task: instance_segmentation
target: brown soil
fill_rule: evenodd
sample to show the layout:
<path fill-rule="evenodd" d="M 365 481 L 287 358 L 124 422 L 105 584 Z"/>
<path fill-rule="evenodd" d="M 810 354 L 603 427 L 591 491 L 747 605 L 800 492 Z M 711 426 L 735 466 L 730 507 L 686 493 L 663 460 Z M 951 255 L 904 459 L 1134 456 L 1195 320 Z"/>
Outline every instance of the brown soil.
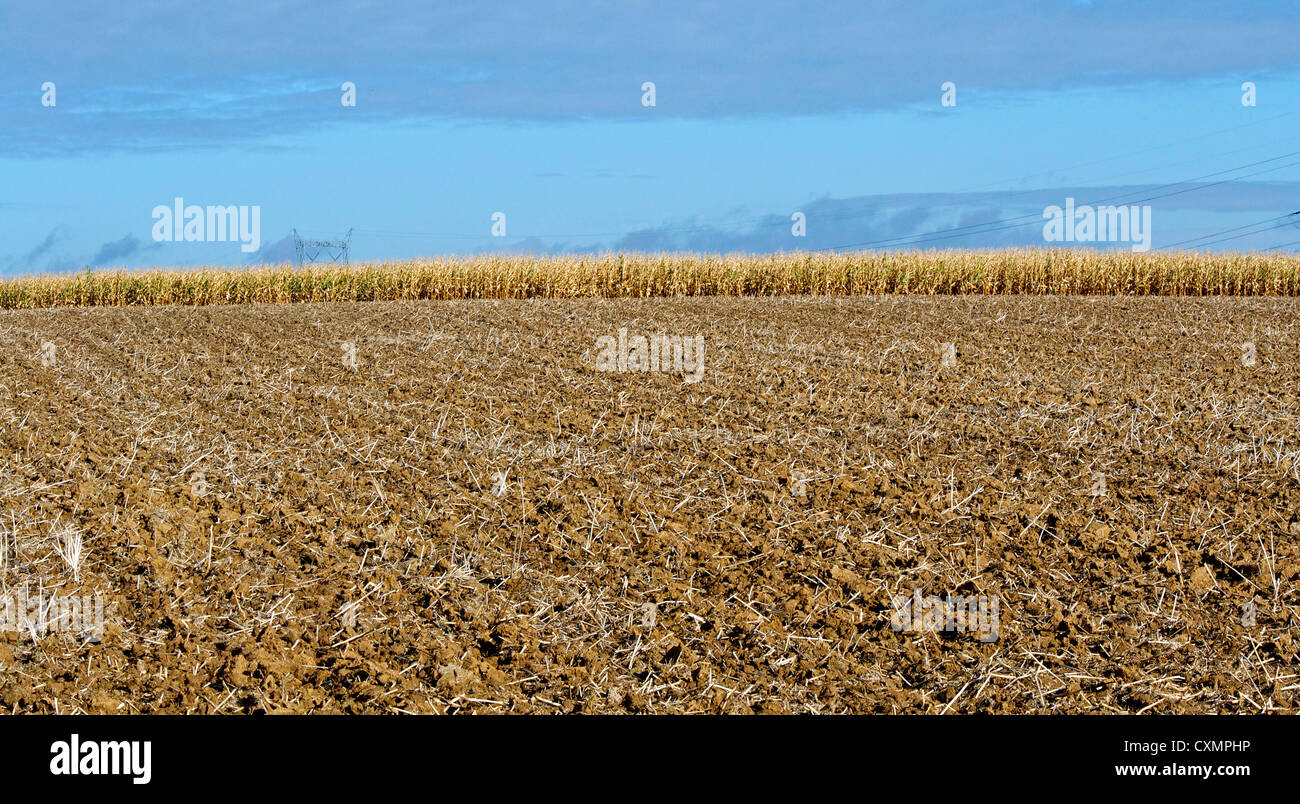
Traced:
<path fill-rule="evenodd" d="M 38 310 L 0 313 L 0 579 L 5 595 L 20 587 L 105 596 L 108 624 L 99 644 L 65 633 L 0 635 L 0 706 L 11 712 L 1297 712 L 1300 548 L 1300 342 L 1297 300 L 1014 297 L 842 298 L 427 302 L 187 308 Z M 598 373 L 596 340 L 625 326 L 631 334 L 703 335 L 706 371 L 698 384 L 673 373 Z M 998 639 L 985 643 L 969 632 L 894 631 L 891 598 L 921 593 L 995 596 L 1001 602 Z M 76 579 L 50 536 L 62 526 L 85 536 Z"/>

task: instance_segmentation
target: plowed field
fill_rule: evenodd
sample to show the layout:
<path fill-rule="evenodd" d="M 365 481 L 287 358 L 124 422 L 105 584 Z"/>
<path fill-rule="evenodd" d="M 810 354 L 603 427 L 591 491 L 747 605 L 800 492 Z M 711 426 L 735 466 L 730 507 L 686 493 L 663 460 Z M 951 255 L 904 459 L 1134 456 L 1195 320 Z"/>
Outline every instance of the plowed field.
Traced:
<path fill-rule="evenodd" d="M 0 635 L 0 704 L 9 712 L 1212 712 L 1297 712 L 1300 549 L 1300 302 L 1288 298 L 950 297 L 460 301 L 32 310 L 0 312 L 0 595 L 99 596 L 105 603 L 102 638 L 62 628 L 11 629 Z M 657 371 L 599 371 L 602 336 L 635 365 L 636 336 L 661 334 L 704 345 L 698 382 L 663 349 Z M 993 628 L 920 617 L 900 629 L 899 602 L 925 597 L 996 601 Z"/>

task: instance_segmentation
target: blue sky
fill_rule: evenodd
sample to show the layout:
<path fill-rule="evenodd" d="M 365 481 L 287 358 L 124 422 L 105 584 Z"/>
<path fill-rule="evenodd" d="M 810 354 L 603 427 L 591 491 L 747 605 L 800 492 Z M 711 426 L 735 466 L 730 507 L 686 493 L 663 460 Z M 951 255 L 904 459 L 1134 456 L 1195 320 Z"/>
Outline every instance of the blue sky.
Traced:
<path fill-rule="evenodd" d="M 0 11 L 0 267 L 5 275 L 76 271 L 87 266 L 231 265 L 292 259 L 291 230 L 332 239 L 352 228 L 354 259 L 384 259 L 456 253 L 692 250 L 713 252 L 882 247 L 1044 246 L 1042 211 L 1066 200 L 1150 204 L 1153 248 L 1298 249 L 1300 225 L 1281 217 L 1300 207 L 1300 8 L 1281 2 L 790 2 L 503 2 L 478 4 L 279 2 L 204 4 L 133 2 L 124 7 L 9 0 Z M 260 208 L 260 249 L 250 255 L 236 242 L 157 242 L 153 210 L 178 198 L 197 205 L 246 205 Z M 506 237 L 491 235 L 494 212 L 506 213 Z M 345 81 L 356 85 L 356 106 L 341 103 Z M 791 215 L 806 218 L 806 237 L 793 236 Z M 946 81 L 956 86 L 956 106 L 941 104 Z M 1242 105 L 1244 82 L 1255 84 L 1255 106 Z M 643 105 L 643 83 L 655 84 L 655 106 Z"/>

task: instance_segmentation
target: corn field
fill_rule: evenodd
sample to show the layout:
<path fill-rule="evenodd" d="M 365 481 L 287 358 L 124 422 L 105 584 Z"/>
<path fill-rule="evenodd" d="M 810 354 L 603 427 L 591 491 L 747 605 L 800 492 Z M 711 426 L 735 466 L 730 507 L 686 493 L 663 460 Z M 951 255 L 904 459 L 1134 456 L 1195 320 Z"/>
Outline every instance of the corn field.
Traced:
<path fill-rule="evenodd" d="M 0 309 L 74 306 L 193 305 L 375 300 L 549 298 L 618 298 L 672 296 L 737 296 L 923 294 L 1011 294 L 1300 296 L 1300 256 L 1276 254 L 1136 253 L 1121 251 L 1010 249 L 987 251 L 868 252 L 835 254 L 785 253 L 764 255 L 618 254 L 547 257 L 485 256 L 374 263 L 356 265 L 266 266 L 243 269 L 120 270 L 8 279 L 0 282 Z"/>

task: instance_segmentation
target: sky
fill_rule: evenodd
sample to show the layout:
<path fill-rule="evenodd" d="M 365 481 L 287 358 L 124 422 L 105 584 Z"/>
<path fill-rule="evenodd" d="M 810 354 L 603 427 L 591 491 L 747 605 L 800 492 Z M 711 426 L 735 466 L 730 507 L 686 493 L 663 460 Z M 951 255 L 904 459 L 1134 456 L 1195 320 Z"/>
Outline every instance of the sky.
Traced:
<path fill-rule="evenodd" d="M 1300 250 L 1300 150 L 1300 6 L 1282 2 L 1051 0 L 804 2 L 374 2 L 80 3 L 4 0 L 0 22 L 0 274 L 11 276 L 109 268 L 276 263 L 295 259 L 294 237 L 350 241 L 353 261 L 483 253 L 700 252 L 1069 246 L 1110 249 Z M 1050 239 L 1051 211 L 1106 205 L 1151 208 L 1145 232 L 1077 230 L 1073 243 Z M 232 231 L 213 230 L 210 207 L 235 207 Z"/>

